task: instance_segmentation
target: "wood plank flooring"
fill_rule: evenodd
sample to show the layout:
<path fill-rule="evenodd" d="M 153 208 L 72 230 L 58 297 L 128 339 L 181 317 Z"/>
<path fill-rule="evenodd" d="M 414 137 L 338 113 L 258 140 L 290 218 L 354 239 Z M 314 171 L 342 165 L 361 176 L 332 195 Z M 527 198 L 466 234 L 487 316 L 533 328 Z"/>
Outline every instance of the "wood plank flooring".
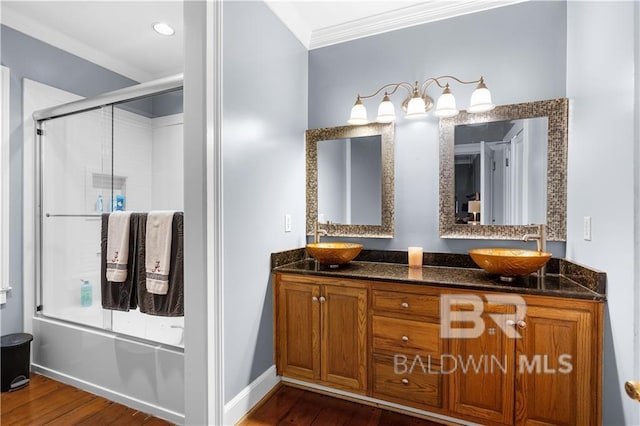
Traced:
<path fill-rule="evenodd" d="M 289 386 L 283 385 L 257 407 L 246 417 L 237 424 L 241 426 L 293 425 L 298 426 L 366 426 L 389 425 L 398 426 L 442 426 L 443 424 L 397 413 L 387 410 L 308 391 Z"/>
<path fill-rule="evenodd" d="M 0 397 L 0 424 L 5 425 L 101 425 L 115 424 L 120 425 L 127 425 L 168 426 L 170 423 L 73 387 L 37 374 L 31 374 L 31 380 L 28 386 L 16 391 L 2 393 Z"/>

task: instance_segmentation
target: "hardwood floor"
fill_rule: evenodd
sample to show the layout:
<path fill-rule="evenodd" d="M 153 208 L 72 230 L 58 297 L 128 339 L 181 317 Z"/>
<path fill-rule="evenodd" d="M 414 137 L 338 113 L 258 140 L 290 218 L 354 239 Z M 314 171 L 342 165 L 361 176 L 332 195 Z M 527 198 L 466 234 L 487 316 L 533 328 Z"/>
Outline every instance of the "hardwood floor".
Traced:
<path fill-rule="evenodd" d="M 12 392 L 5 392 L 0 395 L 0 425 L 84 425 L 88 426 L 101 425 L 124 425 L 170 426 L 171 423 L 37 374 L 32 374 L 30 384 L 25 388 Z M 382 425 L 405 426 L 440 426 L 444 424 L 396 413 L 391 411 L 283 385 L 237 425 L 242 426 L 260 426 L 283 425 L 306 426 L 377 426 Z"/>
<path fill-rule="evenodd" d="M 237 424 L 241 426 L 293 425 L 298 426 L 371 426 L 382 425 L 405 426 L 441 426 L 445 423 L 439 423 L 401 414 L 387 410 L 312 392 L 289 386 L 283 385 L 247 416 Z"/>
<path fill-rule="evenodd" d="M 0 397 L 0 425 L 106 425 L 108 424 L 161 426 L 172 425 L 170 423 L 89 393 L 37 374 L 32 374 L 29 385 L 17 391 L 2 393 Z"/>

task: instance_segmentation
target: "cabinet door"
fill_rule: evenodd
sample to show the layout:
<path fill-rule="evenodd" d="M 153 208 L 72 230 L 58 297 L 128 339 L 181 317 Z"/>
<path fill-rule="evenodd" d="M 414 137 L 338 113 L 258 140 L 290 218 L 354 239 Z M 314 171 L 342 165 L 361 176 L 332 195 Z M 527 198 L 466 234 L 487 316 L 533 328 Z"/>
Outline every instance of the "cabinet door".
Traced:
<path fill-rule="evenodd" d="M 596 328 L 593 323 L 593 314 L 587 310 L 564 309 L 528 306 L 525 324 L 526 328 L 519 330 L 523 338 L 517 342 L 516 391 L 516 423 L 520 425 L 597 425 L 592 406 L 597 386 L 593 371 L 596 360 L 593 355 L 597 346 L 594 342 L 594 335 Z"/>
<path fill-rule="evenodd" d="M 367 358 L 366 353 L 367 319 L 367 290 L 363 288 L 352 288 L 327 285 L 323 287 L 322 312 L 322 326 L 321 363 L 322 381 L 340 387 L 360 391 L 365 391 L 367 387 Z"/>
<path fill-rule="evenodd" d="M 319 333 L 320 327 L 320 286 L 288 281 L 282 281 L 279 288 L 278 299 L 278 318 L 277 323 L 278 329 L 279 373 L 286 376 L 303 379 L 318 380 L 320 376 L 320 337 Z"/>
<path fill-rule="evenodd" d="M 515 339 L 508 336 L 495 324 L 489 315 L 515 312 L 513 306 L 495 305 L 485 303 L 482 316 L 485 326 L 484 331 L 479 337 L 450 339 L 450 355 L 443 358 L 443 372 L 450 375 L 450 410 L 467 418 L 471 418 L 483 424 L 513 424 L 514 390 L 514 371 Z"/>

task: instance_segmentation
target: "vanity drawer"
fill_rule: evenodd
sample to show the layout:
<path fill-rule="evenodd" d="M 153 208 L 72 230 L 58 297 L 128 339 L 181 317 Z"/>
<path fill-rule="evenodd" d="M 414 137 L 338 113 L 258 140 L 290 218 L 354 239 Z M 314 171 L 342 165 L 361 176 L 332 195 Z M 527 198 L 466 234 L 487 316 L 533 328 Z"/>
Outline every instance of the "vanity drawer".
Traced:
<path fill-rule="evenodd" d="M 413 358 L 409 357 L 405 364 L 394 365 L 394 358 L 377 356 L 374 359 L 373 397 L 419 408 L 425 406 L 442 408 L 442 376 L 438 366 L 428 366 L 427 358 L 423 357 L 424 370 L 418 363 L 411 369 Z"/>
<path fill-rule="evenodd" d="M 439 324 L 387 317 L 374 315 L 372 318 L 373 344 L 373 352 L 384 351 L 393 353 L 412 354 L 417 354 L 421 356 L 439 356 L 441 352 L 440 328 Z"/>
<path fill-rule="evenodd" d="M 434 320 L 438 320 L 440 316 L 440 298 L 436 296 L 411 293 L 395 292 L 379 290 L 373 290 L 372 295 L 372 306 L 375 312 L 384 312 L 394 314 L 399 314 L 413 318 L 429 318 Z"/>

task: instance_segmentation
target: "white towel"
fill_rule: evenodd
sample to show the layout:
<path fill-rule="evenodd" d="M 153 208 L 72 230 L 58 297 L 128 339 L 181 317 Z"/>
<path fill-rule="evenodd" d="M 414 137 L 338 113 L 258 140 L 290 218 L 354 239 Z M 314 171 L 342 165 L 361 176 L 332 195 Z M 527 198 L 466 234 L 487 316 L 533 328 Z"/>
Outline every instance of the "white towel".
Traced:
<path fill-rule="evenodd" d="M 172 231 L 173 211 L 150 211 L 147 217 L 145 246 L 146 289 L 150 293 L 163 295 L 168 293 L 168 282 L 170 266 Z"/>
<path fill-rule="evenodd" d="M 106 275 L 107 281 L 116 282 L 123 282 L 127 279 L 127 274 L 130 226 L 130 218 L 131 212 L 118 211 L 110 214 L 108 219 L 106 269 Z"/>

